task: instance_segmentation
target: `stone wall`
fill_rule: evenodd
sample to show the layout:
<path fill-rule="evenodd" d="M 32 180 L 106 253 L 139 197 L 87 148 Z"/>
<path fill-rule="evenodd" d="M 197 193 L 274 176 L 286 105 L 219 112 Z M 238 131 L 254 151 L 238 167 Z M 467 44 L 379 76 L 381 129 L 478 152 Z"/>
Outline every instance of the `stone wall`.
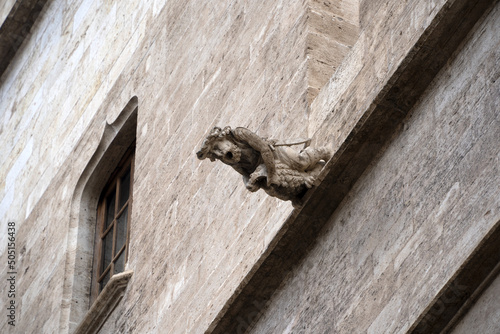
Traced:
<path fill-rule="evenodd" d="M 498 33 L 500 8 L 498 4 L 483 18 L 433 81 L 379 156 L 362 175 L 321 232 L 318 241 L 276 292 L 259 320 L 252 324 L 251 333 L 404 333 L 408 331 L 443 287 L 449 281 L 480 242 L 500 220 L 499 182 L 500 150 L 498 144 L 500 138 L 498 62 L 500 58 L 500 39 Z M 475 332 L 493 333 L 498 331 L 498 325 L 492 320 L 482 322 L 481 327 L 473 326 L 482 319 L 481 310 L 488 309 L 492 318 L 497 311 L 493 300 L 497 282 L 493 284 L 455 330 L 461 332 L 473 327 Z"/>
<path fill-rule="evenodd" d="M 500 327 L 500 301 L 498 297 L 500 293 L 500 277 L 497 277 L 494 281 L 478 300 L 475 304 L 456 326 L 451 333 L 453 334 L 480 333 L 496 333 Z"/>
<path fill-rule="evenodd" d="M 16 225 L 16 328 L 0 321 L 1 333 L 70 333 L 89 309 L 88 283 L 92 259 L 93 222 L 86 220 L 99 195 L 98 185 L 87 186 L 88 172 L 125 119 L 137 105 L 135 170 L 129 256 L 126 269 L 135 271 L 123 297 L 100 333 L 202 333 L 215 328 L 287 227 L 286 220 L 297 214 L 288 203 L 246 190 L 239 175 L 226 165 L 196 160 L 195 152 L 212 126 L 244 126 L 265 137 L 286 138 L 314 136 L 315 145 L 333 145 L 339 152 L 352 137 L 352 131 L 382 100 L 383 91 L 401 76 L 401 69 L 429 50 L 418 50 L 448 7 L 472 1 L 315 1 L 104 1 L 49 0 L 0 81 L 0 218 L 4 229 L 9 221 Z M 320 238 L 275 293 L 262 317 L 253 324 L 253 333 L 307 332 L 406 332 L 500 217 L 498 190 L 500 120 L 498 114 L 499 4 L 473 30 L 426 90 L 391 139 L 353 187 L 322 230 Z M 455 330 L 466 329 L 489 302 L 488 293 Z M 0 285 L 0 309 L 7 308 L 7 285 Z M 8 234 L 0 232 L 0 255 L 6 257 Z M 394 101 L 388 108 L 404 108 L 407 101 Z M 6 282 L 8 267 L 1 266 L 0 280 Z M 1 19 L 13 2 L 0 10 Z M 446 52 L 435 56 L 447 59 Z"/>
<path fill-rule="evenodd" d="M 329 61 L 322 73 L 322 80 L 335 70 L 344 57 L 323 58 L 324 52 L 318 52 L 309 32 L 320 31 L 309 15 L 314 8 L 326 20 L 338 10 L 320 11 L 314 1 L 260 2 L 232 1 L 71 1 L 56 0 L 48 2 L 2 77 L 0 88 L 0 218 L 2 222 L 15 221 L 17 261 L 16 328 L 0 321 L 0 331 L 10 333 L 66 333 L 75 328 L 89 305 L 87 288 L 76 278 L 91 262 L 90 249 L 81 249 L 82 239 L 91 239 L 93 231 L 80 221 L 75 207 L 81 208 L 80 184 L 89 163 L 99 150 L 107 124 L 115 124 L 132 97 L 138 99 L 137 138 L 130 250 L 127 266 L 134 274 L 123 299 L 104 330 L 123 332 L 157 333 L 204 332 L 216 318 L 292 210 L 291 205 L 258 193 L 247 193 L 239 176 L 229 167 L 197 160 L 195 153 L 209 129 L 216 125 L 245 126 L 262 135 L 283 138 L 306 136 L 311 88 L 320 89 L 311 64 L 317 59 Z M 344 1 L 336 17 L 350 18 L 348 37 L 338 34 L 320 36 L 324 42 L 337 43 L 329 38 L 341 39 L 344 56 L 357 37 L 356 13 L 349 13 L 358 1 Z M 7 254 L 7 234 L 0 233 L 0 253 Z M 6 281 L 7 267 L 0 267 L 0 280 Z M 0 307 L 5 310 L 8 300 L 1 297 Z M 7 295 L 3 284 L 0 293 Z"/>

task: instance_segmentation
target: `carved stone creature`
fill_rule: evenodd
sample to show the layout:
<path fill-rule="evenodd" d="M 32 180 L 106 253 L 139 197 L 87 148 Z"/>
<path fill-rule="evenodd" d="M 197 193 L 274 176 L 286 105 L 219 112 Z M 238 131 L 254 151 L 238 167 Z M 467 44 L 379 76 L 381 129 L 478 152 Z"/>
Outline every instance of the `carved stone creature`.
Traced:
<path fill-rule="evenodd" d="M 325 147 L 317 148 L 308 147 L 310 139 L 304 140 L 300 139 L 282 143 L 276 140 L 262 138 L 246 128 L 238 127 L 233 130 L 228 125 L 224 129 L 214 127 L 203 143 L 200 149 L 197 153 L 197 157 L 201 160 L 208 158 L 212 161 L 219 160 L 230 166 L 243 176 L 243 181 L 247 189 L 254 192 L 262 188 L 268 195 L 284 200 L 291 200 L 295 207 L 301 204 L 301 199 L 307 190 L 312 187 L 315 180 L 325 163 L 332 155 L 331 149 Z M 289 146 L 304 144 L 304 148 L 298 152 Z"/>

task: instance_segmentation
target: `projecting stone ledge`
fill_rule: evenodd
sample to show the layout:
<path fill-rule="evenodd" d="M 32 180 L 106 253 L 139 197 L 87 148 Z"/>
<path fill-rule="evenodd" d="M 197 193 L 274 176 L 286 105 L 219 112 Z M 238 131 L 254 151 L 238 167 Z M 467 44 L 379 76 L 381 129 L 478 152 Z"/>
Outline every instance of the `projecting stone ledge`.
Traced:
<path fill-rule="evenodd" d="M 133 271 L 126 271 L 112 276 L 87 313 L 73 334 L 94 334 L 98 333 L 100 329 L 123 296 L 129 281 L 133 274 Z"/>
<path fill-rule="evenodd" d="M 0 10 L 0 77 L 2 75 L 14 57 L 17 51 L 21 46 L 29 34 L 32 26 L 41 12 L 47 0 L 17 0 L 12 6 L 11 8 L 5 8 L 6 2 Z"/>

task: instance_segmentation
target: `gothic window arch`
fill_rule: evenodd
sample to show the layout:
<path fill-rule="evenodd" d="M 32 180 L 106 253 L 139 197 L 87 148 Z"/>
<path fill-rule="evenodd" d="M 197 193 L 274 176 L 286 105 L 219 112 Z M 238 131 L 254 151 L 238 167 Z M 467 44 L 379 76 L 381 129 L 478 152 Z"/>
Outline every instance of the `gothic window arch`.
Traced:
<path fill-rule="evenodd" d="M 99 204 L 106 189 L 112 191 L 111 180 L 115 179 L 115 187 L 125 184 L 129 168 L 130 168 L 129 197 L 118 210 L 113 213 L 113 219 L 107 227 L 114 235 L 121 233 L 119 220 L 124 218 L 126 209 L 127 223 L 126 239 L 128 239 L 133 228 L 131 217 L 133 180 L 133 167 L 137 124 L 138 104 L 138 97 L 133 97 L 112 121 L 109 113 L 98 115 L 93 120 L 94 124 L 89 125 L 89 129 L 82 138 L 76 151 L 79 159 L 88 159 L 81 172 L 72 197 L 71 211 L 67 243 L 65 280 L 60 323 L 62 327 L 69 326 L 68 332 L 89 333 L 92 328 L 98 329 L 114 307 L 111 303 L 117 304 L 133 272 L 127 269 L 127 258 L 130 254 L 128 245 L 122 244 L 123 238 L 114 240 L 115 245 L 111 244 L 112 265 L 100 270 L 102 274 L 110 273 L 110 278 L 101 276 L 94 279 L 98 272 L 99 261 L 94 261 L 96 245 L 104 242 L 96 237 L 96 228 L 98 228 Z M 95 282 L 103 284 L 95 290 Z M 98 237 L 106 237 L 101 232 Z M 88 155 L 90 149 L 92 153 Z"/>

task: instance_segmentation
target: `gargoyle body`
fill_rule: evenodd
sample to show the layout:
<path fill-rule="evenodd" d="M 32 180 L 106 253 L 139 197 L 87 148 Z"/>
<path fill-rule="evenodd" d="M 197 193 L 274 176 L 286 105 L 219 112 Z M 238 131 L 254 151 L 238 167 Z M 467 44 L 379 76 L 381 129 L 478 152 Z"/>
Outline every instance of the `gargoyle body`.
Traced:
<path fill-rule="evenodd" d="M 230 166 L 243 176 L 243 180 L 247 189 L 253 192 L 262 189 L 271 196 L 286 200 L 291 200 L 294 206 L 300 205 L 300 201 L 307 189 L 312 187 L 315 179 L 318 175 L 326 161 L 332 156 L 331 149 L 325 147 L 317 148 L 308 147 L 310 140 L 295 140 L 288 143 L 283 143 L 273 140 L 262 138 L 246 128 L 238 127 L 233 130 L 228 126 L 223 129 L 215 127 L 206 138 L 196 156 L 201 160 L 208 158 L 212 161 L 219 160 Z M 305 144 L 303 149 L 298 152 L 289 146 Z"/>

